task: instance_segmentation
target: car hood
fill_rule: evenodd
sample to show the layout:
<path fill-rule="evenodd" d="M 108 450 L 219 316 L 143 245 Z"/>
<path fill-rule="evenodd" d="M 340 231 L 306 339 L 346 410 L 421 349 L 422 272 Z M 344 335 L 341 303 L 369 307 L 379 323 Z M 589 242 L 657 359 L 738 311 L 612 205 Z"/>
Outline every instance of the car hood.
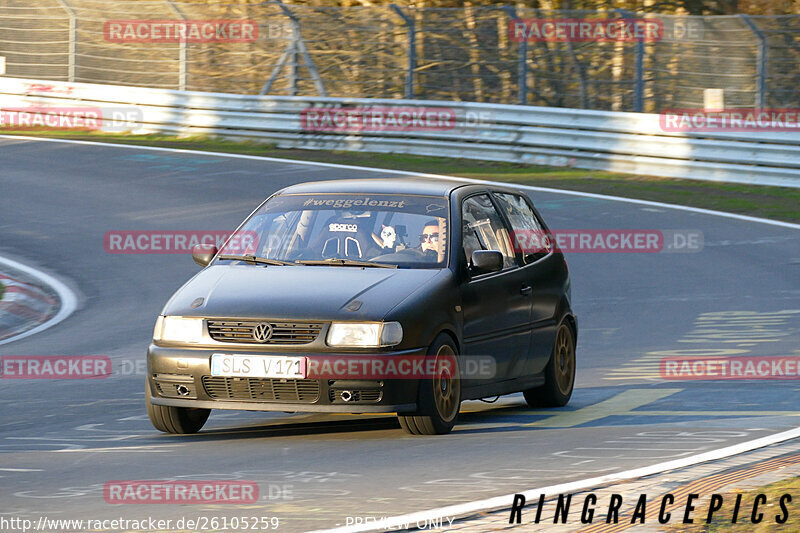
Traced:
<path fill-rule="evenodd" d="M 229 318 L 272 318 L 340 320 L 381 320 L 389 311 L 413 292 L 444 272 L 436 269 L 391 269 L 330 266 L 281 266 L 215 265 L 204 269 L 177 291 L 166 305 L 162 313 L 166 315 Z"/>

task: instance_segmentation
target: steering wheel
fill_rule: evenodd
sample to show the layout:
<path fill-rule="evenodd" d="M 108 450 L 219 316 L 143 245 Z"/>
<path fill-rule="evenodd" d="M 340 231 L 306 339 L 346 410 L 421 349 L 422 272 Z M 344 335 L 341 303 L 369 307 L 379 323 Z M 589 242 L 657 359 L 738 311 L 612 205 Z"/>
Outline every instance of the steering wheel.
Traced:
<path fill-rule="evenodd" d="M 403 262 L 411 262 L 426 261 L 426 255 L 421 251 L 415 248 L 407 248 L 396 252 L 380 255 L 369 260 L 376 261 L 385 261 L 390 262 L 394 261 Z"/>

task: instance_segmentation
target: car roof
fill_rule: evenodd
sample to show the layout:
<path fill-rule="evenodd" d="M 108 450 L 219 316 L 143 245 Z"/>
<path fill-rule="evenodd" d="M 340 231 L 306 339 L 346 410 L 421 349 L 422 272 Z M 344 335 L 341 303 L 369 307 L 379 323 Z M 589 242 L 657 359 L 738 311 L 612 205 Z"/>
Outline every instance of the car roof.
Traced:
<path fill-rule="evenodd" d="M 281 190 L 278 194 L 296 194 L 341 193 L 360 194 L 364 193 L 375 194 L 410 194 L 440 196 L 448 196 L 453 190 L 471 183 L 466 181 L 449 180 L 434 178 L 425 178 L 413 176 L 402 176 L 390 178 L 333 179 L 324 181 L 307 182 L 289 186 Z"/>

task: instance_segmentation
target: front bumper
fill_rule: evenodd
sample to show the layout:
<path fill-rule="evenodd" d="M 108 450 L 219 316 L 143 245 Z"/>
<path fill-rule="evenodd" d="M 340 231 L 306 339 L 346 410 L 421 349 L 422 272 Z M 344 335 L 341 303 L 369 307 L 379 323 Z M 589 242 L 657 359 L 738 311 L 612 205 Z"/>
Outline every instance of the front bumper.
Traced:
<path fill-rule="evenodd" d="M 304 379 L 238 378 L 211 376 L 210 367 L 211 355 L 215 353 L 245 353 L 233 346 L 222 349 L 206 349 L 158 346 L 151 343 L 147 355 L 148 380 L 152 404 L 178 407 L 266 411 L 341 413 L 382 413 L 415 411 L 418 386 L 417 379 L 356 380 L 340 379 Z M 416 355 L 423 356 L 427 351 L 423 348 L 412 350 L 379 353 L 381 357 Z M 303 355 L 312 359 L 316 354 L 278 351 L 248 352 L 254 355 Z M 331 356 L 329 352 L 318 356 Z"/>

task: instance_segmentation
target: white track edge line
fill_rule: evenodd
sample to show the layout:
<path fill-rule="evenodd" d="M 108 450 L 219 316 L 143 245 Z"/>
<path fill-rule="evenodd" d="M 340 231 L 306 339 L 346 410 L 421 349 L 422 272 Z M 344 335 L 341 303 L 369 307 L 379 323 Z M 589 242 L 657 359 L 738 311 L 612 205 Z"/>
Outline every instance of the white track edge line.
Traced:
<path fill-rule="evenodd" d="M 4 264 L 18 270 L 22 271 L 47 285 L 55 291 L 59 298 L 61 304 L 58 312 L 53 317 L 33 328 L 24 332 L 4 340 L 0 341 L 0 345 L 16 341 L 43 331 L 59 323 L 65 319 L 77 309 L 78 303 L 78 299 L 74 292 L 62 282 L 50 275 L 25 264 L 0 256 L 0 265 Z"/>
<path fill-rule="evenodd" d="M 12 135 L 0 135 L 0 138 L 46 142 L 55 142 L 168 152 L 265 161 L 334 168 L 376 172 L 397 175 L 434 178 L 455 181 L 511 187 L 527 190 L 585 197 L 691 212 L 794 229 L 800 229 L 800 224 L 701 208 L 616 196 L 527 185 L 510 182 L 498 182 L 453 176 L 352 165 L 269 157 L 244 154 L 236 154 L 199 150 L 159 147 L 77 140 L 44 138 Z"/>
<path fill-rule="evenodd" d="M 787 431 L 684 458 L 598 477 L 539 488 L 535 488 L 516 492 L 524 495 L 528 501 L 537 500 L 540 494 L 552 495 L 563 494 L 580 491 L 618 481 L 639 478 L 694 465 L 705 462 L 729 457 L 788 440 L 800 437 L 800 427 Z M 314 531 L 310 533 L 332 532 L 341 533 L 351 533 L 403 528 L 412 528 L 431 519 L 438 520 L 445 518 L 462 518 L 483 511 L 494 511 L 510 508 L 515 493 L 501 496 L 391 517 L 366 524 Z"/>

